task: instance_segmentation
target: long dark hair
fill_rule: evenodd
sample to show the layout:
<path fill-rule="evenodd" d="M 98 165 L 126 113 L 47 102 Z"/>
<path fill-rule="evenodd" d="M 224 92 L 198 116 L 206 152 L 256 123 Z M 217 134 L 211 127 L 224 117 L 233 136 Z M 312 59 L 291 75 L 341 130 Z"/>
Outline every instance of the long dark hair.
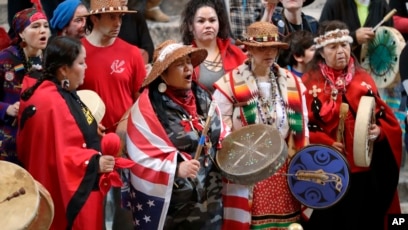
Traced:
<path fill-rule="evenodd" d="M 206 6 L 214 9 L 217 15 L 219 24 L 219 31 L 217 37 L 224 39 L 229 38 L 229 21 L 225 6 L 222 0 L 190 0 L 186 5 L 181 15 L 181 19 L 180 30 L 182 36 L 182 40 L 184 44 L 188 45 L 192 44 L 194 37 L 192 33 L 189 28 L 189 27 L 193 25 L 194 16 L 199 9 Z"/>
<path fill-rule="evenodd" d="M 78 56 L 81 52 L 82 44 L 79 39 L 67 36 L 56 36 L 50 40 L 45 50 L 44 54 L 42 75 L 33 86 L 25 90 L 21 95 L 21 99 L 25 101 L 29 99 L 41 83 L 45 80 L 55 80 L 57 73 L 58 69 L 66 64 L 69 67 L 71 67 Z"/>
<path fill-rule="evenodd" d="M 90 15 L 86 17 L 86 19 L 85 30 L 86 34 L 90 34 L 93 31 L 94 25 L 91 19 L 92 15 Z M 99 19 L 101 18 L 101 14 L 95 14 L 92 16 L 94 16 Z"/>

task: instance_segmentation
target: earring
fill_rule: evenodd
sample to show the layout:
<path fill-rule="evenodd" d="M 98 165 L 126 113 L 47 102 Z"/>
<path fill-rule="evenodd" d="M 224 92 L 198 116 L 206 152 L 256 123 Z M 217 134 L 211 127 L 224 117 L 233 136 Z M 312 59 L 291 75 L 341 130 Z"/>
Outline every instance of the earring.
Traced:
<path fill-rule="evenodd" d="M 22 41 L 20 43 L 20 47 L 24 48 L 28 45 L 27 44 L 24 38 L 22 38 Z"/>
<path fill-rule="evenodd" d="M 158 85 L 158 90 L 160 93 L 164 93 L 167 89 L 167 85 L 163 82 Z"/>
<path fill-rule="evenodd" d="M 70 85 L 69 79 L 63 79 L 61 82 L 61 87 L 64 89 L 68 89 Z"/>

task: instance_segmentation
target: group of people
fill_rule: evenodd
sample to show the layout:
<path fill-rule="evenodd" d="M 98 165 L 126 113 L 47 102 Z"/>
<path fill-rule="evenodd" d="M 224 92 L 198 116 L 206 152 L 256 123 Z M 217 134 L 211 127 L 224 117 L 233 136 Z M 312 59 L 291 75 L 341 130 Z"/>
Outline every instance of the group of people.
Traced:
<path fill-rule="evenodd" d="M 231 14 L 235 14 L 233 1 L 209 0 L 189 0 L 182 13 L 180 27 L 182 42 L 167 40 L 153 50 L 132 45 L 120 37 L 125 17 L 139 14 L 123 0 L 90 0 L 89 7 L 78 0 L 65 0 L 56 7 L 50 21 L 38 3 L 15 14 L 12 21 L 11 45 L 0 52 L 0 108 L 2 112 L 0 127 L 0 158 L 21 165 L 50 192 L 56 210 L 50 229 L 104 229 L 106 219 L 113 220 L 113 229 L 289 229 L 297 222 L 305 229 L 386 229 L 388 214 L 401 214 L 397 190 L 402 149 L 402 131 L 392 109 L 383 101 L 373 78 L 360 65 L 356 56 L 357 48 L 375 35 L 371 28 L 381 20 L 376 13 L 386 14 L 389 10 L 382 0 L 349 0 L 356 8 L 356 21 L 342 8 L 343 0 L 328 0 L 319 21 L 302 13 L 302 7 L 313 2 L 301 0 L 261 1 L 264 7 L 258 18 L 244 27 L 236 38 L 232 33 Z M 276 130 L 287 147 L 287 156 L 277 172 L 250 186 L 227 179 L 215 160 L 223 147 L 222 142 L 228 135 L 245 127 L 262 123 Z M 351 173 L 347 193 L 337 202 L 324 209 L 313 209 L 304 205 L 293 194 L 286 178 L 292 158 L 309 145 L 323 145 L 335 150 L 345 161 Z M 371 164 L 365 167 L 355 164 L 354 147 L 355 129 L 360 100 L 365 96 L 374 99 L 374 121 L 366 129 L 373 150 Z M 107 109 L 102 120 L 79 95 L 79 90 L 93 90 Z M 114 217 L 104 216 L 106 191 L 117 185 L 114 205 L 123 204 L 114 212 L 127 211 Z M 113 147 L 116 143 L 111 135 L 124 127 L 125 131 L 120 151 Z M 341 105 L 349 105 L 340 139 L 339 133 Z M 245 12 L 253 10 L 250 0 L 241 5 Z M 131 160 L 132 164 L 120 164 L 121 157 Z M 118 183 L 115 171 L 122 173 L 122 181 Z"/>

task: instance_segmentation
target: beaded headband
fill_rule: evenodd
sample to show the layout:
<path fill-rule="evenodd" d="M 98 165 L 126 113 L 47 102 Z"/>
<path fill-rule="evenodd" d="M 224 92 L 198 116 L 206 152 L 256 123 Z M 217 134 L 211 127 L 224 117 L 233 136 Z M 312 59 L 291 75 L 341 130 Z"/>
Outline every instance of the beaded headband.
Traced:
<path fill-rule="evenodd" d="M 318 37 L 314 38 L 314 41 L 316 45 L 316 49 L 318 49 L 325 46 L 329 44 L 343 42 L 353 43 L 353 39 L 350 35 L 349 37 L 349 30 L 345 29 L 339 30 L 341 29 L 337 29 L 335 30 L 329 31 L 325 33 L 325 34 Z"/>
<path fill-rule="evenodd" d="M 259 36 L 249 37 L 245 40 L 248 41 L 265 42 L 274 41 L 279 41 L 278 35 L 277 34 L 274 36 Z"/>

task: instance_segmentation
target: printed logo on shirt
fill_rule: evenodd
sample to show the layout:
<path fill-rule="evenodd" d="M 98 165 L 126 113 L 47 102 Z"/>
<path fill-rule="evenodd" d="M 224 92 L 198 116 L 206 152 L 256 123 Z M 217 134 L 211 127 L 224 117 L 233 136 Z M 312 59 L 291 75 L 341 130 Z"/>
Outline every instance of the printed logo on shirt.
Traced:
<path fill-rule="evenodd" d="M 122 59 L 121 61 L 119 60 L 114 60 L 112 64 L 111 63 L 111 68 L 112 70 L 110 74 L 117 73 L 122 73 L 124 71 L 124 67 L 123 67 L 125 63 Z"/>

